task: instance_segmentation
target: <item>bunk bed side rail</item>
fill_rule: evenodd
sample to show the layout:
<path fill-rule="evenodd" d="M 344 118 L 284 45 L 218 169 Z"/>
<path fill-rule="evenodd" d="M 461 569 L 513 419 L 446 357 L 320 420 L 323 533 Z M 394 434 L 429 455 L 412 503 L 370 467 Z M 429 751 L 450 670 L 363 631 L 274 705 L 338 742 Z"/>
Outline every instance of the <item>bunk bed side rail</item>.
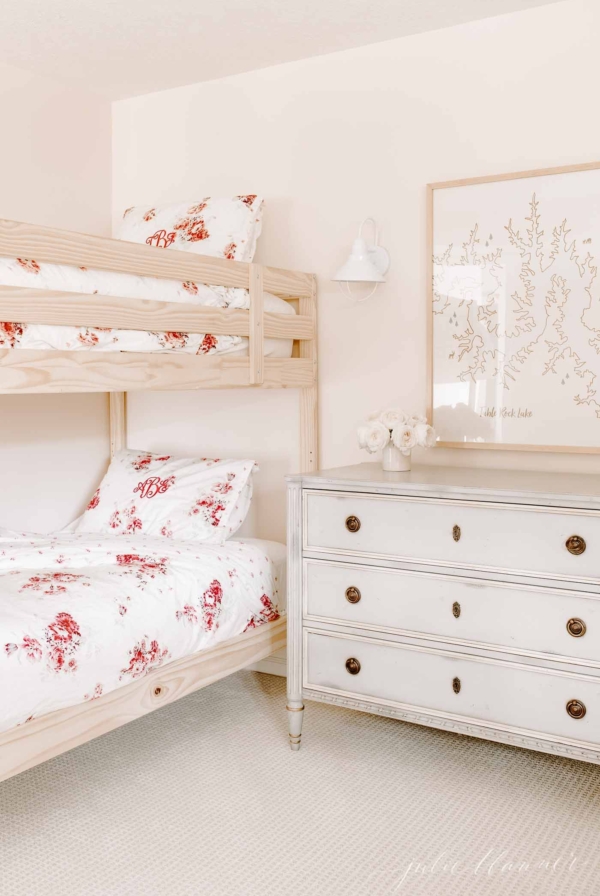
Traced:
<path fill-rule="evenodd" d="M 38 262 L 84 267 L 113 272 L 185 281 L 189 280 L 216 286 L 249 288 L 251 269 L 249 264 L 152 246 L 0 219 L 0 256 L 34 259 Z M 283 297 L 311 297 L 313 275 L 264 266 L 264 290 Z"/>
<path fill-rule="evenodd" d="M 246 387 L 300 388 L 300 470 L 312 471 L 318 468 L 318 426 L 316 277 L 311 274 L 211 257 L 0 219 L 0 256 L 142 276 L 249 289 L 251 298 L 250 311 L 188 306 L 146 300 L 52 292 L 48 290 L 0 287 L 0 321 L 88 327 L 239 335 L 249 337 L 249 359 L 223 355 L 198 356 L 170 353 L 153 353 L 0 349 L 0 394 L 103 391 L 110 393 L 111 453 L 126 445 L 126 392 L 136 390 L 185 390 Z M 291 339 L 298 342 L 298 357 L 278 359 L 264 357 L 264 337 Z M 264 312 L 264 291 L 298 302 L 299 314 L 294 316 Z"/>

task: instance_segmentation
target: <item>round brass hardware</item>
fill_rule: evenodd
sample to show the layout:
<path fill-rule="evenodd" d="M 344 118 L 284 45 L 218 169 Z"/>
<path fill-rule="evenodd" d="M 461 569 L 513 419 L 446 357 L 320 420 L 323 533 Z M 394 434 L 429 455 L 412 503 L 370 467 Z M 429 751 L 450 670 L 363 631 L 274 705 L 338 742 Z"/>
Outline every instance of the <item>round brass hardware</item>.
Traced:
<path fill-rule="evenodd" d="M 578 638 L 584 636 L 587 630 L 587 627 L 584 621 L 579 618 L 572 618 L 568 620 L 566 625 L 566 629 L 571 636 Z"/>
<path fill-rule="evenodd" d="M 461 683 L 460 678 L 456 677 L 453 680 L 452 685 L 454 693 L 457 694 L 460 692 L 461 688 Z"/>
<path fill-rule="evenodd" d="M 350 674 L 355 675 L 359 673 L 361 669 L 361 665 L 359 661 L 355 658 L 348 658 L 345 664 L 346 669 Z"/>
<path fill-rule="evenodd" d="M 159 696 L 161 695 L 162 691 L 162 687 L 158 686 L 154 688 L 154 695 L 158 697 Z"/>
<path fill-rule="evenodd" d="M 455 618 L 459 618 L 461 614 L 461 607 L 459 602 L 454 602 L 452 606 L 452 611 L 453 615 Z"/>
<path fill-rule="evenodd" d="M 460 540 L 461 536 L 461 530 L 460 526 L 454 524 L 452 532 L 452 536 L 454 541 L 457 542 Z"/>
<path fill-rule="evenodd" d="M 354 533 L 358 532 L 361 527 L 360 521 L 357 517 L 352 515 L 347 517 L 345 523 L 346 527 L 349 532 Z"/>
<path fill-rule="evenodd" d="M 576 720 L 581 719 L 586 715 L 586 708 L 584 704 L 580 701 L 575 699 L 567 702 L 566 707 L 567 712 L 569 716 Z"/>
<path fill-rule="evenodd" d="M 580 536 L 576 535 L 572 535 L 567 539 L 565 544 L 567 549 L 571 554 L 576 555 L 580 555 L 584 553 L 586 549 L 586 543 L 584 539 Z"/>
<path fill-rule="evenodd" d="M 361 593 L 359 589 L 353 586 L 347 588 L 345 592 L 345 596 L 348 602 L 354 604 L 358 603 L 361 599 Z"/>

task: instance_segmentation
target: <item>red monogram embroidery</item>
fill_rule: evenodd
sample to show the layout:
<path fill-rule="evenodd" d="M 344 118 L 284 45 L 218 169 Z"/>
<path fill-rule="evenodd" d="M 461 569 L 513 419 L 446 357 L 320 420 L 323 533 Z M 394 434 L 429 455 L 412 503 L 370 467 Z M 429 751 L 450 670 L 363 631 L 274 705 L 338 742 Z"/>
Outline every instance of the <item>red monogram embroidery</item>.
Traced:
<path fill-rule="evenodd" d="M 167 233 L 165 229 L 157 231 L 153 236 L 146 238 L 146 244 L 162 248 L 168 248 L 174 241 L 176 236 L 175 232 Z"/>
<path fill-rule="evenodd" d="M 175 482 L 175 477 L 173 476 L 163 480 L 159 477 L 151 477 L 142 482 L 138 483 L 138 486 L 132 490 L 136 493 L 139 492 L 141 498 L 152 498 L 167 491 Z"/>

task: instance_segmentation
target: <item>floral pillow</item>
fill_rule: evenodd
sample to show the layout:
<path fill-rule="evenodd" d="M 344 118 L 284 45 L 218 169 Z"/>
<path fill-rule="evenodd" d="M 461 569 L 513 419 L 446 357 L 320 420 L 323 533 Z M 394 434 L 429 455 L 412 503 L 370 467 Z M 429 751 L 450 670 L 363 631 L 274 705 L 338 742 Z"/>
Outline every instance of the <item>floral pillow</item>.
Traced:
<path fill-rule="evenodd" d="M 225 198 L 205 198 L 200 201 L 179 203 L 153 207 L 143 206 L 133 207 L 126 210 L 117 237 L 123 240 L 186 251 L 204 255 L 248 262 L 252 261 L 261 230 L 263 201 L 261 197 L 254 194 Z"/>
<path fill-rule="evenodd" d="M 146 535 L 221 544 L 241 526 L 248 511 L 252 492 L 251 474 L 256 467 L 253 460 L 229 460 L 187 459 L 123 449 L 115 455 L 105 476 L 76 527 L 77 532 L 132 535 L 138 533 Z"/>

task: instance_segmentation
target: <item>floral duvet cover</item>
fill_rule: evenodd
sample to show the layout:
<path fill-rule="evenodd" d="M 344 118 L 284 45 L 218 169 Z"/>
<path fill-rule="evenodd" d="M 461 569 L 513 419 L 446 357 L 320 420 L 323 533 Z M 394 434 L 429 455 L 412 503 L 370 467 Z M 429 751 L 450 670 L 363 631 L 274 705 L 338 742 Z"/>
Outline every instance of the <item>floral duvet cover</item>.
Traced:
<path fill-rule="evenodd" d="M 261 546 L 233 540 L 221 546 L 146 537 L 57 534 L 50 536 L 17 535 L 0 532 L 0 732 L 52 711 L 91 700 L 129 683 L 166 664 L 279 617 L 277 573 L 273 564 Z"/>
<path fill-rule="evenodd" d="M 190 281 L 182 282 L 51 264 L 39 263 L 34 259 L 0 257 L 0 286 L 24 287 L 51 290 L 58 294 L 71 293 L 141 299 L 209 307 L 249 309 L 250 305 L 249 291 L 241 288 L 212 287 Z M 0 323 L 0 348 L 75 351 L 183 352 L 189 354 L 248 353 L 248 338 L 238 336 L 112 329 L 99 327 L 82 327 L 32 324 L 10 321 Z M 265 355 L 276 357 L 291 357 L 292 345 L 291 340 L 267 339 L 265 343 Z M 288 302 L 265 292 L 265 311 L 280 313 L 295 313 Z"/>

